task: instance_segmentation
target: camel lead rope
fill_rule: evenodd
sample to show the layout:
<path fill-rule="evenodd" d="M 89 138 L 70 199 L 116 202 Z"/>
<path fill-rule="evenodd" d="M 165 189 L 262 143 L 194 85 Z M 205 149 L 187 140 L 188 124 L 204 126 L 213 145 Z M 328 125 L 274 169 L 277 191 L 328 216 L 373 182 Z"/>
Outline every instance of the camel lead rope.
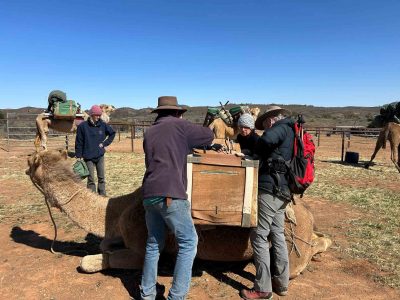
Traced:
<path fill-rule="evenodd" d="M 64 255 L 65 253 L 55 251 L 54 248 L 53 248 L 57 238 L 58 233 L 57 232 L 57 226 L 52 215 L 50 206 L 48 202 L 45 194 L 42 188 L 35 182 L 34 182 L 32 178 L 30 177 L 32 182 L 39 191 L 43 194 L 45 198 L 45 202 L 54 228 L 54 237 L 52 241 L 50 249 L 51 253 L 58 255 Z M 69 203 L 81 190 L 77 190 L 65 203 L 59 205 L 61 207 Z M 70 252 L 81 251 L 87 254 L 87 251 L 83 250 L 76 250 L 74 251 L 67 251 Z"/>
<path fill-rule="evenodd" d="M 62 255 L 64 253 L 58 252 L 56 252 L 53 247 L 57 237 L 57 227 L 51 212 L 50 206 L 49 205 L 45 194 L 42 188 L 35 182 L 34 182 L 32 178 L 30 177 L 32 182 L 39 191 L 43 194 L 45 198 L 45 202 L 50 216 L 50 218 L 53 224 L 54 230 L 54 237 L 51 244 L 50 251 L 54 254 L 58 254 Z"/>

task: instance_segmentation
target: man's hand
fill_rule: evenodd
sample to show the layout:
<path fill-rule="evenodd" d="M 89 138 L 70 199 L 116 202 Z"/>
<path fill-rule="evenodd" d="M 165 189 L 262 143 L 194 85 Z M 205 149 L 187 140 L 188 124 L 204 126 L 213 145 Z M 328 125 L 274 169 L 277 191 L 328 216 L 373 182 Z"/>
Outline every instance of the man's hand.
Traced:
<path fill-rule="evenodd" d="M 217 143 L 213 144 L 210 146 L 211 150 L 217 151 L 218 152 L 222 151 L 223 145 L 219 144 L 215 144 Z"/>
<path fill-rule="evenodd" d="M 239 152 L 235 152 L 235 155 L 238 157 L 243 157 L 246 155 L 243 153 Z"/>

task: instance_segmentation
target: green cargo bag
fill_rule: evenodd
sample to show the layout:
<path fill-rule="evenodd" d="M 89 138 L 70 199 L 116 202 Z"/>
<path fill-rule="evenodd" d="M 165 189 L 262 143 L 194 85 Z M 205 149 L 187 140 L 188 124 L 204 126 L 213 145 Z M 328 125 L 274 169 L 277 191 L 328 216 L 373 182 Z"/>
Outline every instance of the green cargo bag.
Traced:
<path fill-rule="evenodd" d="M 231 107 L 233 108 L 229 109 L 229 114 L 230 112 L 231 116 L 235 116 L 236 114 L 241 113 L 243 112 L 243 108 L 240 106 L 234 106 L 236 107 Z"/>
<path fill-rule="evenodd" d="M 54 112 L 53 114 L 55 119 L 74 119 L 76 115 L 78 107 L 77 106 L 76 102 L 72 100 L 68 100 L 65 102 L 56 102 L 54 105 Z"/>
<path fill-rule="evenodd" d="M 85 162 L 86 161 L 81 160 L 77 160 L 73 165 L 73 172 L 78 175 L 81 179 L 84 179 L 89 176 L 89 171 L 87 166 Z"/>
<path fill-rule="evenodd" d="M 209 107 L 208 106 L 207 113 L 213 116 L 217 116 L 219 113 L 220 108 L 219 110 L 219 108 Z"/>

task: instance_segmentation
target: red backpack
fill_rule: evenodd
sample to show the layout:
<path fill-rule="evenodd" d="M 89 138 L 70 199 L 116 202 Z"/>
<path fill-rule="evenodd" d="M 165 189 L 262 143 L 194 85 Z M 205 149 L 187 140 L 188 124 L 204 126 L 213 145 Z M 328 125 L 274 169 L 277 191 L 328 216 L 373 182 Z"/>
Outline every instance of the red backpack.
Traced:
<path fill-rule="evenodd" d="M 315 175 L 314 159 L 315 151 L 315 146 L 312 135 L 305 131 L 304 132 L 303 126 L 304 122 L 303 118 L 300 114 L 299 117 L 293 128 L 295 133 L 293 156 L 291 160 L 287 162 L 288 170 L 288 183 L 290 191 L 294 194 L 300 194 L 302 196 L 306 189 L 310 186 L 314 179 Z"/>

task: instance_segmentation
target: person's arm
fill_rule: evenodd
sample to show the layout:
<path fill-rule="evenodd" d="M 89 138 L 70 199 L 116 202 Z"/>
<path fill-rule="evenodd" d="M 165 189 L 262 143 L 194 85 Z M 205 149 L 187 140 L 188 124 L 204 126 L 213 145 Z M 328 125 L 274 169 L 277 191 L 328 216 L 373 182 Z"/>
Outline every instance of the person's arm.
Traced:
<path fill-rule="evenodd" d="M 106 138 L 102 143 L 104 147 L 106 147 L 110 145 L 113 141 L 116 133 L 115 132 L 110 125 L 106 124 L 105 125 L 105 130 Z"/>
<path fill-rule="evenodd" d="M 143 142 L 143 149 L 145 153 L 145 164 L 146 170 L 149 166 L 149 163 L 152 158 L 152 156 L 151 158 L 152 153 L 151 151 L 147 151 L 147 140 L 145 136 L 144 135 Z"/>
<path fill-rule="evenodd" d="M 276 126 L 265 130 L 261 137 L 259 137 L 255 147 L 255 153 L 261 157 L 265 157 L 267 155 L 283 141 L 286 136 L 286 132 L 284 127 L 282 126 Z"/>
<path fill-rule="evenodd" d="M 75 156 L 78 158 L 82 158 L 83 156 L 83 150 L 84 138 L 84 134 L 83 127 L 79 125 L 77 128 L 77 130 L 75 142 Z"/>
<path fill-rule="evenodd" d="M 203 147 L 206 146 L 210 146 L 214 138 L 213 132 L 208 127 L 204 127 L 187 122 L 187 124 L 185 128 L 186 135 L 188 138 L 188 146 L 190 149 L 193 148 Z"/>

